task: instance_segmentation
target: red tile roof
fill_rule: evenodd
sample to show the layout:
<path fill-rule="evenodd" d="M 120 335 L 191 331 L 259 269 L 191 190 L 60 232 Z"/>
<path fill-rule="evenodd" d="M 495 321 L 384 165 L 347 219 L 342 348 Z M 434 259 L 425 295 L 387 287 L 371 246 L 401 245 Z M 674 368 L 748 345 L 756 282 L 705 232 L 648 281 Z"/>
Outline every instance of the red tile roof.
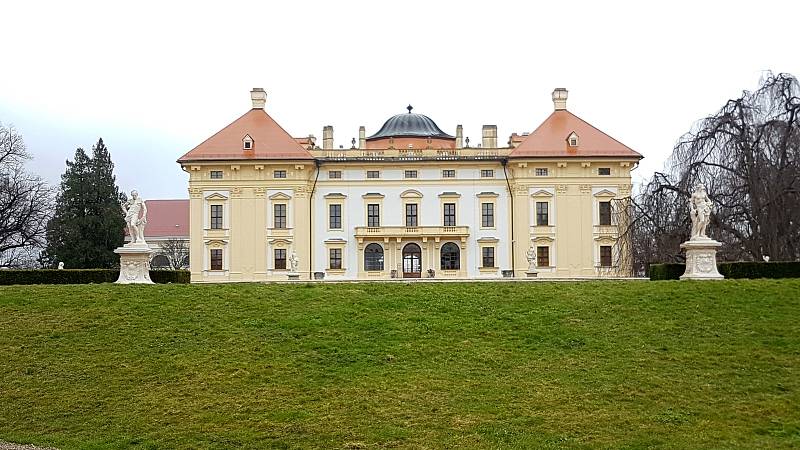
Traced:
<path fill-rule="evenodd" d="M 146 206 L 148 211 L 147 218 L 147 223 L 145 229 L 145 239 L 154 238 L 166 238 L 170 237 L 189 238 L 189 199 L 178 199 L 176 200 L 146 200 Z"/>
<path fill-rule="evenodd" d="M 299 160 L 306 160 L 313 159 L 312 155 L 294 139 L 273 119 L 263 109 L 255 108 L 249 111 L 193 149 L 178 159 L 179 163 L 200 160 L 270 159 Z M 254 141 L 252 150 L 244 150 L 242 139 L 249 134 Z"/>
<path fill-rule="evenodd" d="M 577 116 L 566 110 L 556 110 L 514 150 L 510 153 L 509 157 L 621 157 L 642 158 L 642 155 L 609 136 Z M 568 146 L 567 138 L 573 131 L 579 136 L 579 144 L 576 148 Z"/>

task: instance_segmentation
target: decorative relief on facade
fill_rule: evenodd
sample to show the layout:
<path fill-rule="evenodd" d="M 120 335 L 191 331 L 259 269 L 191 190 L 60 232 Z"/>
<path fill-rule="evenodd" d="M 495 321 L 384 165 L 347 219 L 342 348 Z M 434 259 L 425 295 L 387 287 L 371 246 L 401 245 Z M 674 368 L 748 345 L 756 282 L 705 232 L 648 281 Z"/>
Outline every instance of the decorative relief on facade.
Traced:
<path fill-rule="evenodd" d="M 231 189 L 231 197 L 236 198 L 237 198 L 241 197 L 242 189 L 238 187 L 235 187 Z"/>
<path fill-rule="evenodd" d="M 630 195 L 630 194 L 632 190 L 632 185 L 630 184 L 622 184 L 618 185 L 618 190 L 620 194 L 626 195 Z"/>
<path fill-rule="evenodd" d="M 254 188 L 254 193 L 255 197 L 259 197 L 260 198 L 265 196 L 267 191 L 268 190 L 264 187 L 258 187 Z"/>
<path fill-rule="evenodd" d="M 587 194 L 591 192 L 591 185 L 585 184 L 583 184 L 579 186 L 579 189 L 582 194 Z"/>
<path fill-rule="evenodd" d="M 191 198 L 202 198 L 202 189 L 198 188 L 189 188 L 188 191 Z"/>

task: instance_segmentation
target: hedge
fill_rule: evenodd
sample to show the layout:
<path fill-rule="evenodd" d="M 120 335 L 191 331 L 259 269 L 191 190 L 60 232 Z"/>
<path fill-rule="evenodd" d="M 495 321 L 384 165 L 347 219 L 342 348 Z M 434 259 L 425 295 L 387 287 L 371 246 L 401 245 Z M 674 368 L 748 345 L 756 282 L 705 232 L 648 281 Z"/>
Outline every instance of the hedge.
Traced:
<path fill-rule="evenodd" d="M 650 280 L 677 280 L 685 271 L 685 264 L 677 263 L 666 263 L 664 264 L 651 264 L 649 267 Z"/>
<path fill-rule="evenodd" d="M 65 269 L 59 270 L 43 269 L 41 270 L 0 270 L 0 285 L 25 284 L 80 284 L 103 283 L 113 283 L 119 278 L 119 269 Z M 155 283 L 189 283 L 190 277 L 190 272 L 185 270 L 150 270 L 150 278 Z"/>
<path fill-rule="evenodd" d="M 724 277 L 733 279 L 742 278 L 800 278 L 800 261 L 796 262 L 728 262 L 718 263 L 718 270 Z M 650 280 L 677 280 L 685 271 L 685 264 L 668 263 L 670 264 L 650 264 Z"/>

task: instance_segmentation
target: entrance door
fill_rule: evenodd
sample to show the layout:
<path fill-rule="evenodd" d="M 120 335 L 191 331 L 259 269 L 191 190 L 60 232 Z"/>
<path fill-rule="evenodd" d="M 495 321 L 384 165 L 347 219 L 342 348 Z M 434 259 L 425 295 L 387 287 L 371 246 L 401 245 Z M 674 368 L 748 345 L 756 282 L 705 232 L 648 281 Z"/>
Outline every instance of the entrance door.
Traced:
<path fill-rule="evenodd" d="M 417 244 L 411 243 L 405 246 L 402 253 L 403 265 L 403 278 L 421 278 L 421 249 Z"/>

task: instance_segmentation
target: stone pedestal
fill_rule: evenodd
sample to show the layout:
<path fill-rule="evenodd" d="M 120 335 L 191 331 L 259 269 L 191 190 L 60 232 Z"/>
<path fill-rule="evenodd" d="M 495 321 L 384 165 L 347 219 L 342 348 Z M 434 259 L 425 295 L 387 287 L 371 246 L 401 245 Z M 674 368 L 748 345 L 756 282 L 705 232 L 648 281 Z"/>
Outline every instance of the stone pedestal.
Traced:
<path fill-rule="evenodd" d="M 300 273 L 294 272 L 289 272 L 288 275 L 288 279 L 291 281 L 299 281 L 300 277 Z"/>
<path fill-rule="evenodd" d="M 116 283 L 121 284 L 153 284 L 150 278 L 149 273 L 150 267 L 149 263 L 152 250 L 145 244 L 126 244 L 125 246 L 117 248 L 114 252 L 120 255 L 120 274 Z"/>
<path fill-rule="evenodd" d="M 712 239 L 706 238 L 700 238 L 687 241 L 679 246 L 686 251 L 686 272 L 679 278 L 682 280 L 720 280 L 725 278 L 718 272 L 716 258 L 716 251 L 722 244 Z"/>
<path fill-rule="evenodd" d="M 529 278 L 534 278 L 538 276 L 538 272 L 534 270 L 535 271 L 530 271 L 530 270 L 526 272 L 526 276 Z"/>

